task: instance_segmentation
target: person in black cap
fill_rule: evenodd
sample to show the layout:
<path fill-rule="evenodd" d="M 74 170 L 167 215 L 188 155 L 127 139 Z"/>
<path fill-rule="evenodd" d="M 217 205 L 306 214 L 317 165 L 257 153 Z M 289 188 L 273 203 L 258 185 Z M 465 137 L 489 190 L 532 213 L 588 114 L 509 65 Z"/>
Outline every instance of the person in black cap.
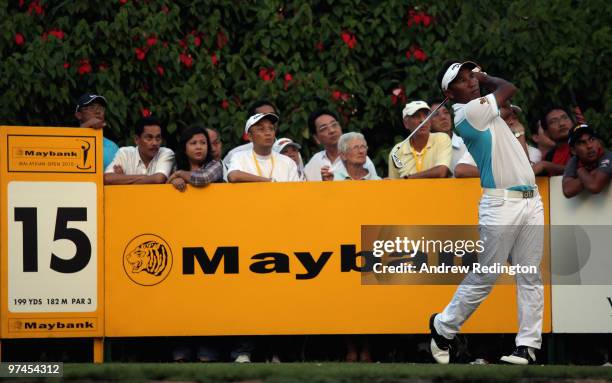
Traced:
<path fill-rule="evenodd" d="M 102 129 L 106 126 L 105 115 L 105 111 L 107 104 L 106 100 L 103 96 L 87 93 L 82 95 L 78 98 L 75 113 L 75 118 L 79 121 L 80 127 L 85 127 L 97 129 Z M 104 164 L 105 169 L 112 161 L 119 148 L 117 144 L 104 136 L 103 142 Z"/>
<path fill-rule="evenodd" d="M 588 190 L 591 194 L 596 194 L 602 191 L 610 182 L 612 175 L 612 153 L 604 148 L 599 137 L 594 130 L 586 125 L 579 125 L 570 130 L 568 142 L 573 156 L 568 163 L 565 169 L 563 176 L 562 187 L 564 195 L 568 198 L 574 197 L 584 190 Z"/>

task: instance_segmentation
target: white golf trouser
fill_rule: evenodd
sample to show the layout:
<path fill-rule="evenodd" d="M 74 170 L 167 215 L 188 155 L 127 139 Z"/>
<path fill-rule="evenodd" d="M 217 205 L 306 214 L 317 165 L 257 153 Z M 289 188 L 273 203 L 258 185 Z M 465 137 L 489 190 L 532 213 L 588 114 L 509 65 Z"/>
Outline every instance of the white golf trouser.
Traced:
<path fill-rule="evenodd" d="M 535 265 L 538 269 L 538 274 L 516 274 L 519 331 L 516 338 L 516 345 L 533 347 L 539 350 L 541 343 L 544 292 L 539 268 L 543 250 L 543 238 L 544 223 L 543 206 L 537 190 L 533 198 L 508 198 L 485 195 L 481 198 L 479 208 L 479 223 L 480 239 L 484 241 L 484 251 L 477 257 L 480 265 L 505 264 L 508 259 L 514 265 L 528 266 Z M 437 332 L 450 340 L 459 332 L 462 325 L 489 294 L 499 274 L 470 272 L 458 287 L 451 301 L 440 315 L 436 316 L 434 323 Z"/>

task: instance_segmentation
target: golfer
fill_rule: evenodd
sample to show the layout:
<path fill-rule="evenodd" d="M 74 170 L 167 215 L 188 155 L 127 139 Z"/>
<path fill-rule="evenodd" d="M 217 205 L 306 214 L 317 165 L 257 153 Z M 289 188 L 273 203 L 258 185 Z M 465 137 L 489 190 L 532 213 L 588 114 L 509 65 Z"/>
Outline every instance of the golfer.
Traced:
<path fill-rule="evenodd" d="M 480 70 L 476 62 L 451 60 L 446 62 L 438 76 L 438 81 L 443 92 L 453 104 L 455 125 L 478 166 L 483 193 L 479 206 L 479 224 L 480 238 L 484 243 L 484 251 L 478 255 L 478 262 L 482 265 L 505 265 L 508 260 L 515 265 L 536 266 L 538 273 L 516 275 L 519 330 L 516 339 L 516 348 L 512 354 L 501 358 L 502 362 L 514 364 L 531 364 L 535 362 L 534 349 L 540 349 L 543 309 L 543 286 L 539 269 L 543 248 L 543 206 L 535 182 L 535 177 L 526 154 L 521 145 L 500 115 L 500 106 L 506 105 L 517 90 L 515 86 L 500 78 L 490 76 Z M 453 340 L 463 324 L 489 294 L 499 274 L 470 272 L 458 287 L 451 301 L 441 313 L 432 315 L 430 319 L 431 340 L 430 347 L 435 361 L 442 364 L 449 363 L 454 344 Z M 481 86 L 492 92 L 484 96 L 479 92 Z"/>

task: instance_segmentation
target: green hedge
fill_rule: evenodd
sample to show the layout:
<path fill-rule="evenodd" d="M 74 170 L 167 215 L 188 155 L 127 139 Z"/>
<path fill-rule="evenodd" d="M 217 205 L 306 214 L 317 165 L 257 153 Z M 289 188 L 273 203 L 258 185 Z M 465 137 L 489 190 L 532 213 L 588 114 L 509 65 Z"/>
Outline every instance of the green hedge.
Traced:
<path fill-rule="evenodd" d="M 480 62 L 487 72 L 507 78 L 521 89 L 514 101 L 526 110 L 528 122 L 538 117 L 549 102 L 569 106 L 571 89 L 590 123 L 603 133 L 609 144 L 612 134 L 608 128 L 612 114 L 611 80 L 612 8 L 608 0 L 574 1 L 472 1 L 448 0 L 421 2 L 403 1 L 316 0 L 311 2 L 266 0 L 258 1 L 224 0 L 206 1 L 119 0 L 99 2 L 84 1 L 0 0 L 0 87 L 1 91 L 0 124 L 73 125 L 74 98 L 90 89 L 106 96 L 110 103 L 107 118 L 121 144 L 129 142 L 134 121 L 149 111 L 166 121 L 170 133 L 199 120 L 222 131 L 226 150 L 240 143 L 248 104 L 258 98 L 268 98 L 277 103 L 282 115 L 281 134 L 302 141 L 306 158 L 317 149 L 309 136 L 306 121 L 308 113 L 322 105 L 339 111 L 345 130 L 363 130 L 372 148 L 370 154 L 380 168 L 384 168 L 388 151 L 404 134 L 399 115 L 405 99 L 440 97 L 435 78 L 441 63 L 449 57 L 472 58 Z"/>

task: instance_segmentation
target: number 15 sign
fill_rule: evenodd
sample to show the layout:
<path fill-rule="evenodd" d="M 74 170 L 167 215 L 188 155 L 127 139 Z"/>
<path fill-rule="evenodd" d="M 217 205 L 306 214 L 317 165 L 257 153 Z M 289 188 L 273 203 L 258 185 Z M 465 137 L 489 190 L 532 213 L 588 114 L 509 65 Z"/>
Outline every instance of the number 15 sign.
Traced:
<path fill-rule="evenodd" d="M 101 245 L 98 240 L 102 225 L 102 132 L 88 129 L 66 128 L 0 127 L 0 202 L 2 240 L 1 249 L 1 332 L 3 338 L 38 337 L 102 336 L 102 307 L 103 302 Z"/>

